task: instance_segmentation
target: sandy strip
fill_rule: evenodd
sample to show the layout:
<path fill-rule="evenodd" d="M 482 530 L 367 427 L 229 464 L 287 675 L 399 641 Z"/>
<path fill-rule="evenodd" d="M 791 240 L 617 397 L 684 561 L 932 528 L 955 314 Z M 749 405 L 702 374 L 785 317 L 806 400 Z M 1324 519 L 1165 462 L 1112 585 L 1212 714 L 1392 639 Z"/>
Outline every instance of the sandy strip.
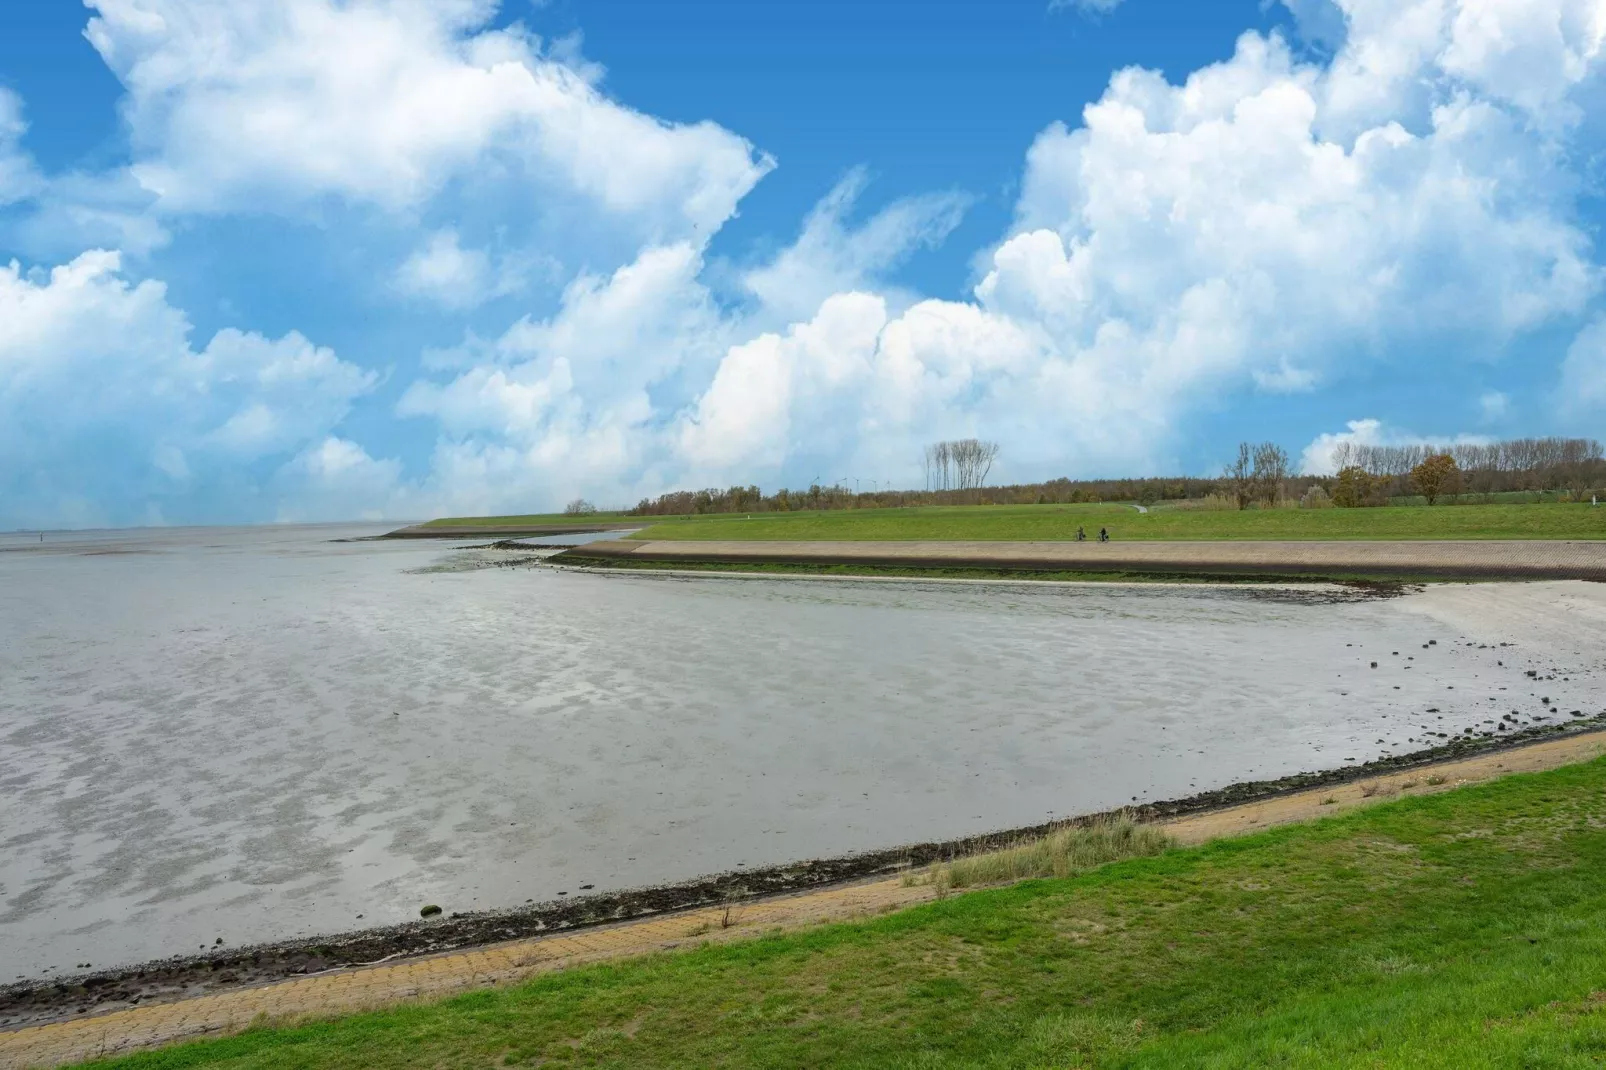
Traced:
<path fill-rule="evenodd" d="M 814 564 L 848 564 L 933 568 L 976 567 L 1002 569 L 1088 571 L 1177 571 L 1199 573 L 1345 574 L 1495 578 L 1606 580 L 1606 540 L 1362 541 L 1140 541 L 1107 543 L 1063 541 L 1004 542 L 978 541 L 733 541 L 623 540 L 589 544 L 581 551 L 586 557 L 671 562 Z"/>
<path fill-rule="evenodd" d="M 533 975 L 596 961 L 655 953 L 882 914 L 931 899 L 930 885 L 907 887 L 896 878 L 741 904 L 727 909 L 704 909 L 572 933 L 328 973 L 0 1033 L 0 1068 L 54 1066 L 207 1035 L 227 1034 L 264 1021 L 279 1023 L 325 1017 L 518 982 Z M 1333 787 L 1317 789 L 1176 819 L 1164 825 L 1181 842 L 1190 844 L 1323 817 L 1405 795 L 1432 794 L 1518 772 L 1540 771 L 1606 755 L 1606 732 L 1593 732 Z"/>
<path fill-rule="evenodd" d="M 391 531 L 379 537 L 389 539 L 458 539 L 489 538 L 553 536 L 636 530 L 644 526 L 641 521 L 625 522 L 603 521 L 587 523 L 566 523 L 558 522 L 517 525 L 417 525 Z"/>

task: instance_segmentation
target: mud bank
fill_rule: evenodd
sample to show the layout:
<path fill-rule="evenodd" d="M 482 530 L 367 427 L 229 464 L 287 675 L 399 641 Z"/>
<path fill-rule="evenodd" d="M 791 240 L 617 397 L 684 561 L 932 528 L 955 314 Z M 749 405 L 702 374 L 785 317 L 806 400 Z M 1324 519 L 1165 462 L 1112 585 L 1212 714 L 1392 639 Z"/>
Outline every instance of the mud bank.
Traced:
<path fill-rule="evenodd" d="M 1108 811 L 939 842 L 909 844 L 887 849 L 748 870 L 740 869 L 677 884 L 529 905 L 508 910 L 450 914 L 439 919 L 176 957 L 132 967 L 0 987 L 0 1030 L 9 1030 L 155 1002 L 167 1002 L 324 971 L 459 950 L 697 908 L 741 902 L 883 877 L 901 870 L 1004 847 L 1016 841 L 1095 820 Z M 1605 712 L 1564 724 L 1537 726 L 1505 735 L 1488 734 L 1454 739 L 1444 745 L 1347 767 L 1294 774 L 1274 780 L 1244 782 L 1182 798 L 1126 807 L 1142 821 L 1162 821 L 1211 813 L 1324 787 L 1341 785 L 1408 770 L 1430 770 L 1433 766 L 1606 730 Z"/>
<path fill-rule="evenodd" d="M 620 541 L 560 557 L 569 564 L 636 562 L 813 566 L 836 565 L 932 569 L 968 568 L 1028 572 L 1112 572 L 1145 575 L 1206 575 L 1218 578 L 1273 577 L 1315 579 L 1357 578 L 1518 580 L 1559 579 L 1606 581 L 1606 541 L 1559 541 L 1281 542 L 1259 541 L 1090 543 L 1062 542 L 805 542 L 667 541 Z"/>

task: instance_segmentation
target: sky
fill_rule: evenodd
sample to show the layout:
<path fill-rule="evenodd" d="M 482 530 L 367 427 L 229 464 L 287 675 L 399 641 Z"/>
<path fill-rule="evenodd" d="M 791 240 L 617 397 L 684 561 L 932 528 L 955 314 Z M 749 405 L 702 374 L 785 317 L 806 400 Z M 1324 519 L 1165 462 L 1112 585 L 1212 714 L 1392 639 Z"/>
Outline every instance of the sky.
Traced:
<path fill-rule="evenodd" d="M 686 0 L 9 0 L 0 6 L 0 529 L 416 518 L 558 509 L 575 497 L 617 507 L 672 489 L 712 486 L 919 485 L 925 443 L 975 435 L 1001 444 L 996 481 L 1217 472 L 1241 440 L 1279 442 L 1308 471 L 1324 471 L 1339 442 L 1444 442 L 1548 434 L 1606 437 L 1606 313 L 1601 255 L 1606 0 Z"/>

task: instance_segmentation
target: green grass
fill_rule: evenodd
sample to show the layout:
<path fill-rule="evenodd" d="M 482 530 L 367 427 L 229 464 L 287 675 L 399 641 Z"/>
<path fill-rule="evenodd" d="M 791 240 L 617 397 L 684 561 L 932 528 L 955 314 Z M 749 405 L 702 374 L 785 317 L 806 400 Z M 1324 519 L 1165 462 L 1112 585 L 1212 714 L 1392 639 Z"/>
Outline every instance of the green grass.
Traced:
<path fill-rule="evenodd" d="M 1606 760 L 1424 798 L 1411 798 L 1301 826 L 1110 865 L 1076 877 L 963 894 L 874 921 L 555 974 L 512 988 L 282 1030 L 266 1029 L 103 1064 L 122 1067 L 760 1067 L 948 1068 L 1057 1067 L 1600 1067 L 1606 1058 Z"/>
<path fill-rule="evenodd" d="M 1233 511 L 1157 508 L 1143 515 L 1131 507 L 1102 505 L 967 506 L 756 514 L 751 517 L 724 515 L 680 518 L 657 523 L 633 536 L 640 539 L 711 540 L 1056 540 L 1072 539 L 1079 525 L 1093 538 L 1102 525 L 1118 540 L 1142 540 L 1593 539 L 1606 538 L 1606 509 L 1580 504 L 1405 506 L 1359 509 L 1292 509 Z"/>

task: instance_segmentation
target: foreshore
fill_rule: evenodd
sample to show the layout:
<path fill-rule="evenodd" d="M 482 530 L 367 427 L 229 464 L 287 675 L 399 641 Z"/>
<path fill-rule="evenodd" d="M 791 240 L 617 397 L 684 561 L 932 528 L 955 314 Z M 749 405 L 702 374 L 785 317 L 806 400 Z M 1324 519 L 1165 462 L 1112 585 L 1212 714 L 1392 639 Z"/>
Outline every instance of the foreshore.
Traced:
<path fill-rule="evenodd" d="M 560 536 L 634 530 L 644 526 L 641 521 L 568 522 L 546 522 L 527 524 L 488 524 L 484 525 L 420 524 L 394 530 L 376 537 L 382 539 L 455 539 L 490 537 L 495 538 Z"/>
<path fill-rule="evenodd" d="M 941 842 L 910 844 L 872 852 L 720 874 L 681 884 L 598 895 L 507 910 L 453 915 L 441 919 L 211 952 L 63 978 L 21 982 L 0 988 L 0 1067 L 21 1029 L 236 992 L 314 974 L 358 970 L 383 962 L 417 962 L 427 957 L 545 939 L 632 921 L 759 902 L 879 879 L 953 857 L 984 852 L 1102 816 L 1090 815 Z M 1180 799 L 1137 805 L 1127 810 L 1142 821 L 1167 823 L 1187 843 L 1207 837 L 1177 826 L 1187 820 L 1217 836 L 1321 815 L 1332 789 L 1411 774 L 1413 788 L 1435 773 L 1447 785 L 1466 781 L 1465 770 L 1480 769 L 1485 780 L 1495 771 L 1546 768 L 1606 752 L 1606 711 L 1564 724 L 1539 726 L 1501 736 L 1457 738 L 1442 746 L 1355 765 L 1233 785 Z M 1493 762 L 1494 756 L 1530 751 L 1532 760 Z M 1360 788 L 1357 799 L 1374 794 Z"/>
<path fill-rule="evenodd" d="M 557 563 L 624 567 L 674 565 L 780 566 L 947 570 L 970 569 L 1027 573 L 1041 572 L 1234 577 L 1527 580 L 1606 580 L 1606 541 L 1560 540 L 1371 541 L 1145 541 L 1100 543 L 1065 541 L 1001 542 L 971 541 L 715 541 L 621 540 L 593 543 L 557 556 Z"/>

